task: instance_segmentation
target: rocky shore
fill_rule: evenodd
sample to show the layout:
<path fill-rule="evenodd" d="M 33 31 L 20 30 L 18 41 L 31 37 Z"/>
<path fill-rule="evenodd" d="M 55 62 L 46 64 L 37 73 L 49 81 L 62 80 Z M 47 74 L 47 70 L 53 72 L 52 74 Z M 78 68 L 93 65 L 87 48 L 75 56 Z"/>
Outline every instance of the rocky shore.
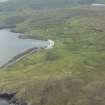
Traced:
<path fill-rule="evenodd" d="M 8 92 L 10 93 L 6 92 L 0 92 L 0 105 L 28 105 L 24 99 L 22 98 L 16 97 L 16 92 Z"/>

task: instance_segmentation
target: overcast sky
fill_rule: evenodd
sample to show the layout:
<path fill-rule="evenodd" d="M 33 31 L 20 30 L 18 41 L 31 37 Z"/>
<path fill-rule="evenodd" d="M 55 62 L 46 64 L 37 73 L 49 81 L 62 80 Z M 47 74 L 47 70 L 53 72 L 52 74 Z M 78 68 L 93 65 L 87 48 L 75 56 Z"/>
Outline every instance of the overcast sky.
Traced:
<path fill-rule="evenodd" d="M 3 2 L 8 0 L 0 0 L 0 2 Z"/>

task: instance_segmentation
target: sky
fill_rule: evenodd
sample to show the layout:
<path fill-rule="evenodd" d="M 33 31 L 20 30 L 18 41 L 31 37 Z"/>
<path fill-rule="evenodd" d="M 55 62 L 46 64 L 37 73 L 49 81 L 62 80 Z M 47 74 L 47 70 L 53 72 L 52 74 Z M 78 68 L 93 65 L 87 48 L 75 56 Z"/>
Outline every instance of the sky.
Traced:
<path fill-rule="evenodd" d="M 8 0 L 0 0 L 0 2 L 4 2 Z"/>

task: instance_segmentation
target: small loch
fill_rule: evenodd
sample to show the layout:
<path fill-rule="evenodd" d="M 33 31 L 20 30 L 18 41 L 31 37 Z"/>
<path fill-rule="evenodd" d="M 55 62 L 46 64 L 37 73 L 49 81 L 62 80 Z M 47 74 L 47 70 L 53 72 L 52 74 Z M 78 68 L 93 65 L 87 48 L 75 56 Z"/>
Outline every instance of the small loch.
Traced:
<path fill-rule="evenodd" d="M 10 31 L 10 29 L 1 29 L 0 32 L 0 66 L 4 65 L 5 64 L 14 57 L 32 48 L 44 48 L 48 46 L 48 42 L 43 40 L 27 39 L 23 39 L 19 38 L 20 33 L 15 33 Z"/>

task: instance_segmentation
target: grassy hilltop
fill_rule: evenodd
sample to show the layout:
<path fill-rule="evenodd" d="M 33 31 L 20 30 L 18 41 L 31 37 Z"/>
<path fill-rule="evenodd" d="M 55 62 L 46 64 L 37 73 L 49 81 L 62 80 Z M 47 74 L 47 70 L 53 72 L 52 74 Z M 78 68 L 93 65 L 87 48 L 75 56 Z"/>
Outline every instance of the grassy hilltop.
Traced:
<path fill-rule="evenodd" d="M 29 54 L 19 61 L 12 65 L 5 68 L 0 71 L 0 87 L 6 90 L 18 90 L 18 96 L 24 97 L 30 105 L 104 105 L 105 103 L 104 99 L 105 95 L 104 93 L 105 87 L 105 40 L 105 7 L 91 7 L 89 3 L 93 2 L 90 0 L 88 4 L 81 5 L 81 0 L 80 4 L 75 6 L 67 5 L 57 8 L 43 9 L 43 10 L 38 7 L 36 8 L 38 9 L 28 7 L 27 9 L 21 8 L 14 8 L 17 10 L 8 10 L 2 8 L 0 14 L 0 27 L 12 27 L 13 31 L 25 33 L 26 36 L 33 38 L 51 39 L 55 41 L 55 45 L 53 49 L 40 49 L 36 52 Z M 13 2 L 12 0 L 9 2 Z"/>

